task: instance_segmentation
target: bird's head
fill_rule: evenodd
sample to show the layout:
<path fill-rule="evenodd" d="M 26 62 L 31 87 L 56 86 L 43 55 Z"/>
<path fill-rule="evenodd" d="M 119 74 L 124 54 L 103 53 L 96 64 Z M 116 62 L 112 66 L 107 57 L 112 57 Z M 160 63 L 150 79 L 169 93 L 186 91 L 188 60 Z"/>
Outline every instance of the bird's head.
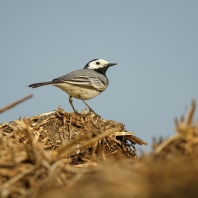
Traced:
<path fill-rule="evenodd" d="M 85 69 L 92 69 L 98 71 L 98 72 L 104 74 L 104 76 L 106 72 L 109 67 L 112 66 L 116 65 L 118 63 L 110 63 L 105 60 L 101 59 L 93 59 L 95 60 L 90 60 L 92 61 L 88 62 L 84 68 Z"/>

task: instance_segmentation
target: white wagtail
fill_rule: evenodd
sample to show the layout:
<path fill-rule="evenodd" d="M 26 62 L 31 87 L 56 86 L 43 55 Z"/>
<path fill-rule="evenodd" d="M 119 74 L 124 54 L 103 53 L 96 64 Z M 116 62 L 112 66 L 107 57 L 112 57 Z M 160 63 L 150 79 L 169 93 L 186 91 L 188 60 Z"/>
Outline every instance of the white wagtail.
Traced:
<path fill-rule="evenodd" d="M 74 111 L 76 112 L 75 107 L 74 109 L 72 97 L 77 98 L 75 99 L 80 99 L 84 102 L 91 112 L 95 113 L 97 115 L 93 110 L 84 100 L 88 100 L 93 98 L 95 97 L 104 91 L 108 86 L 109 82 L 108 83 L 108 79 L 106 76 L 106 72 L 109 67 L 112 66 L 116 65 L 116 63 L 110 63 L 102 59 L 94 59 L 87 63 L 85 67 L 83 69 L 77 70 L 48 82 L 35 83 L 30 85 L 29 86 L 29 87 L 36 88 L 45 85 L 52 85 L 57 87 L 61 89 L 66 92 L 69 96 L 69 101 Z"/>

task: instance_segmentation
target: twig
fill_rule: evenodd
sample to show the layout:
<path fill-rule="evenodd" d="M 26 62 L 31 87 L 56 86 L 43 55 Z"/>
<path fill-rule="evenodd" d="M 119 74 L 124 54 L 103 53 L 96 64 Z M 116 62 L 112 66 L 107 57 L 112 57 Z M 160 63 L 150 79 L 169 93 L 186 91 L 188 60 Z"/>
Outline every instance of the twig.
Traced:
<path fill-rule="evenodd" d="M 72 154 L 72 153 L 76 151 L 76 149 L 81 149 L 89 146 L 102 139 L 105 138 L 105 137 L 110 135 L 115 132 L 122 130 L 121 126 L 118 126 L 107 130 L 103 133 L 102 134 L 90 139 L 89 140 L 85 142 L 77 148 L 73 148 L 75 147 L 71 148 L 69 151 L 65 151 L 67 152 L 63 154 L 62 157 L 64 156 L 64 157 L 68 156 L 67 157 Z M 62 151 L 65 150 L 64 145 L 62 148 Z"/>
<path fill-rule="evenodd" d="M 177 139 L 180 137 L 178 133 L 174 135 L 169 138 L 168 138 L 161 143 L 160 145 L 155 148 L 154 153 L 157 154 L 161 152 L 168 144 Z"/>
<path fill-rule="evenodd" d="M 125 139 L 129 140 L 134 143 L 136 144 L 143 145 L 144 144 L 145 145 L 149 145 L 147 144 L 149 143 L 145 142 L 139 138 L 133 135 L 128 135 L 124 137 L 126 138 Z"/>
<path fill-rule="evenodd" d="M 35 170 L 36 167 L 31 167 L 33 166 L 30 167 L 25 170 L 22 171 L 24 172 L 21 172 L 14 177 L 9 180 L 0 187 L 4 188 L 8 188 L 19 180 L 26 175 L 34 170 Z"/>
<path fill-rule="evenodd" d="M 19 104 L 20 103 L 21 103 L 30 98 L 33 97 L 33 94 L 31 94 L 15 102 L 10 104 L 11 105 L 6 106 L 1 109 L 0 108 L 0 113 L 2 113 L 7 110 Z"/>
<path fill-rule="evenodd" d="M 187 125 L 191 126 L 189 125 L 191 125 L 193 121 L 193 117 L 196 109 L 196 103 L 195 99 L 193 99 L 191 104 L 191 108 L 188 114 L 187 119 Z"/>
<path fill-rule="evenodd" d="M 52 153 L 53 158 L 54 157 L 58 156 L 58 154 L 60 154 L 64 151 L 70 148 L 74 145 L 87 138 L 90 138 L 91 136 L 91 132 L 84 134 L 73 141 L 64 145 L 60 147 L 56 150 L 55 149 Z"/>

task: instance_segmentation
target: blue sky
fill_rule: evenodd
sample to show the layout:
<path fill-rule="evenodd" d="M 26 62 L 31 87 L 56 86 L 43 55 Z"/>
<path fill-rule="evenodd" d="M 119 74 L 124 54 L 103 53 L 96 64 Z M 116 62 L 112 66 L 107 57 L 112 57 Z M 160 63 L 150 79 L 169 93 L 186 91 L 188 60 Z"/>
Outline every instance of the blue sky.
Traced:
<path fill-rule="evenodd" d="M 0 67 L 1 79 L 0 88 L 1 92 L 0 99 L 0 108 L 5 106 L 33 92 L 33 98 L 11 109 L 0 115 L 0 123 L 17 119 L 21 116 L 31 116 L 51 111 L 60 106 L 70 113 L 72 109 L 68 101 L 68 95 L 57 88 L 50 86 L 33 89 L 26 87 L 31 83 L 47 81 L 68 73 L 74 70 L 83 68 L 87 62 L 98 57 L 111 62 L 115 62 L 119 64 L 109 69 L 107 73 L 110 83 L 106 91 L 97 97 L 87 102 L 93 109 L 105 119 L 110 119 L 124 123 L 127 130 L 132 131 L 138 136 L 150 144 L 153 136 L 161 136 L 166 137 L 174 134 L 174 117 L 179 117 L 186 112 L 193 98 L 198 99 L 197 83 L 198 63 L 198 1 L 194 0 L 184 1 L 185 0 L 149 1 L 145 0 L 135 1 L 131 0 L 117 1 L 110 0 L 106 1 L 65 1 L 40 0 L 28 1 L 22 0 L 16 1 L 0 0 Z M 80 111 L 86 106 L 80 101 L 74 99 L 74 105 Z M 141 148 L 147 151 L 151 145 Z"/>

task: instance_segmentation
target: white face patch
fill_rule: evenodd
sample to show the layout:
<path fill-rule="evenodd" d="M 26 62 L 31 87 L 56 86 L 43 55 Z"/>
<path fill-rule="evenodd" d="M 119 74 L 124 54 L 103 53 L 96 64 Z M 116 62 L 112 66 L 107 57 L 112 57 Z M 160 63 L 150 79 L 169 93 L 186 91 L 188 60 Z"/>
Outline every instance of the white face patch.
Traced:
<path fill-rule="evenodd" d="M 89 63 L 88 68 L 89 69 L 96 69 L 105 67 L 109 62 L 105 61 L 107 60 L 100 59 L 96 59 L 98 60 L 95 60 Z"/>

